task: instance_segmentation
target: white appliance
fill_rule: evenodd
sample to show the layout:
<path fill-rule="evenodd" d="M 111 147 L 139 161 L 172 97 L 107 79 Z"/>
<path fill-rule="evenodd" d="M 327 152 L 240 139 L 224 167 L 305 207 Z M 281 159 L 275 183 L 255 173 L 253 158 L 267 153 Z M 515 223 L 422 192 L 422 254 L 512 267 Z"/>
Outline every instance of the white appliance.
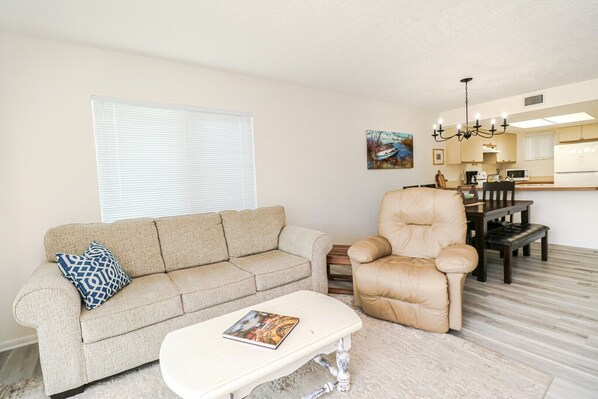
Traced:
<path fill-rule="evenodd" d="M 482 144 L 482 152 L 485 153 L 501 153 L 501 151 L 497 149 L 497 145 L 495 144 L 489 143 L 486 143 Z"/>
<path fill-rule="evenodd" d="M 528 169 L 506 169 L 506 177 L 509 178 L 514 181 L 528 181 L 529 179 L 529 173 Z"/>
<path fill-rule="evenodd" d="M 476 178 L 477 182 L 477 186 L 482 187 L 483 185 L 487 180 L 487 172 L 485 171 L 478 171 Z"/>
<path fill-rule="evenodd" d="M 598 142 L 590 142 L 586 143 L 564 144 L 555 146 L 554 157 L 555 185 L 578 186 L 598 186 Z"/>

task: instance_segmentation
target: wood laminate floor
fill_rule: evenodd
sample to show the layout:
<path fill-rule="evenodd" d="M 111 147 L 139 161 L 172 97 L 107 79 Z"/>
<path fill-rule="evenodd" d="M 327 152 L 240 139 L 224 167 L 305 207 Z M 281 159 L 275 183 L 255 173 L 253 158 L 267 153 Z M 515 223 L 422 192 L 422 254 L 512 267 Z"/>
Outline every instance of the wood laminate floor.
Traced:
<path fill-rule="evenodd" d="M 541 262 L 539 245 L 533 243 L 531 257 L 514 257 L 512 264 L 512 284 L 507 285 L 502 282 L 502 261 L 496 252 L 488 250 L 488 281 L 482 284 L 471 276 L 466 279 L 463 307 L 464 323 L 463 331 L 451 333 L 552 375 L 554 379 L 546 395 L 547 399 L 562 398 L 571 399 L 598 398 L 598 250 L 549 245 L 549 262 Z M 10 384 L 40 373 L 37 344 L 0 353 L 0 384 Z M 343 287 L 347 283 L 339 282 Z"/>
<path fill-rule="evenodd" d="M 598 250 L 550 245 L 547 263 L 540 260 L 540 245 L 533 243 L 531 257 L 512 257 L 512 285 L 503 284 L 502 260 L 495 251 L 488 251 L 488 281 L 482 284 L 472 277 L 466 279 L 463 308 L 464 324 L 462 331 L 451 333 L 555 376 L 545 398 L 598 398 Z"/>

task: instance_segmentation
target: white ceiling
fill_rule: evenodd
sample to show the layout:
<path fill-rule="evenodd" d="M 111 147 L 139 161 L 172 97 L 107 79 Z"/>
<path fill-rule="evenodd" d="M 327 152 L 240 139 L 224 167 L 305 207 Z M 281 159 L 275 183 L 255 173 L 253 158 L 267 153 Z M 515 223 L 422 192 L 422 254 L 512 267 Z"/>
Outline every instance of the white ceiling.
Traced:
<path fill-rule="evenodd" d="M 0 31 L 58 40 L 168 59 L 271 79 L 309 87 L 439 111 L 463 107 L 464 97 L 463 77 L 474 76 L 469 88 L 471 105 L 586 80 L 598 78 L 598 0 L 451 0 L 215 0 L 211 1 L 191 0 L 0 0 Z"/>

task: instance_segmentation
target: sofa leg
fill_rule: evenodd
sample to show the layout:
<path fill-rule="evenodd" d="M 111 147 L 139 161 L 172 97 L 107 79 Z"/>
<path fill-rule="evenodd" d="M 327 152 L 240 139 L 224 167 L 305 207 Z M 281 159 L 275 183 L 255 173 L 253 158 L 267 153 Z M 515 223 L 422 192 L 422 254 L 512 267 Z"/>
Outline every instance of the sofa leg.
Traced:
<path fill-rule="evenodd" d="M 548 232 L 546 232 L 544 236 L 541 239 L 541 257 L 542 261 L 547 261 L 548 259 L 548 243 L 547 238 Z"/>
<path fill-rule="evenodd" d="M 509 284 L 511 284 L 511 257 L 512 251 L 510 247 L 505 247 L 502 252 L 504 255 L 503 261 L 504 277 L 504 283 Z"/>
<path fill-rule="evenodd" d="M 85 385 L 78 387 L 70 390 L 55 394 L 51 395 L 50 396 L 51 399 L 65 399 L 79 394 L 84 392 L 85 388 Z"/>

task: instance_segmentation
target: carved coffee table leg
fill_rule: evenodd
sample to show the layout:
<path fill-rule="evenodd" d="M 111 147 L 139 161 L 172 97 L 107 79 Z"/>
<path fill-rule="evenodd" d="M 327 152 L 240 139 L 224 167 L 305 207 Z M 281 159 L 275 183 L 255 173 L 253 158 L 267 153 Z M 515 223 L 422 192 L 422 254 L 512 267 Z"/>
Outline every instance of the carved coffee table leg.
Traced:
<path fill-rule="evenodd" d="M 349 351 L 345 347 L 345 339 L 341 338 L 337 344 L 336 360 L 338 369 L 337 380 L 337 390 L 340 392 L 348 392 L 350 389 L 350 377 L 349 368 L 350 358 Z"/>

